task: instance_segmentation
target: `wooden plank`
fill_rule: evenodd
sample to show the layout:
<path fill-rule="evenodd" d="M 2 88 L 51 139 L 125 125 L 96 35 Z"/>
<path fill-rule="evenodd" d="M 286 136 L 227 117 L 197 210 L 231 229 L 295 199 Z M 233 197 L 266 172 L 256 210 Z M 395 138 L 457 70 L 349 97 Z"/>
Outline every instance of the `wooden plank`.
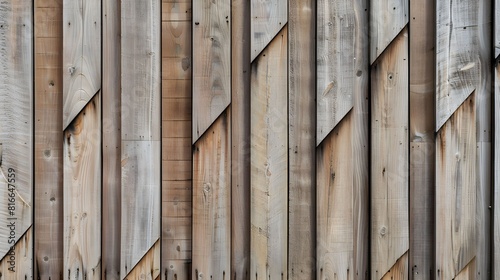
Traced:
<path fill-rule="evenodd" d="M 62 149 L 63 145 L 62 118 L 62 93 L 63 87 L 61 74 L 62 68 L 62 1 L 37 1 L 35 3 L 34 15 L 35 19 L 34 34 L 35 46 L 35 112 L 35 170 L 34 179 L 36 183 L 34 190 L 34 220 L 38 221 L 34 226 L 36 233 L 34 237 L 34 274 L 41 279 L 63 279 L 63 222 L 63 156 Z"/>
<path fill-rule="evenodd" d="M 434 228 L 435 224 L 435 137 L 434 133 L 435 123 L 434 111 L 435 107 L 435 22 L 436 15 L 435 8 L 436 0 L 417 1 L 410 1 L 410 21 L 409 26 L 411 30 L 409 39 L 411 43 L 409 47 L 410 55 L 410 60 L 417 63 L 410 63 L 410 194 L 410 249 L 408 253 L 409 266 L 411 270 L 410 279 L 431 279 L 435 264 L 434 260 L 435 234 Z"/>
<path fill-rule="evenodd" d="M 193 41 L 197 43 L 193 45 L 193 121 L 192 140 L 194 144 L 226 108 L 231 101 L 231 28 L 230 19 L 231 13 L 230 8 L 231 4 L 231 0 L 220 0 L 216 1 L 202 1 L 196 2 L 193 6 Z"/>
<path fill-rule="evenodd" d="M 33 279 L 32 271 L 33 272 L 32 266 L 33 262 L 33 227 L 30 227 L 19 239 L 16 244 L 10 244 L 14 249 L 9 251 L 7 255 L 3 257 L 0 261 L 0 275 L 5 279 Z"/>
<path fill-rule="evenodd" d="M 103 52 L 102 56 L 103 78 L 102 85 L 103 91 L 102 100 L 104 109 L 102 113 L 103 144 L 102 148 L 103 160 L 102 215 L 102 279 L 120 279 L 120 263 L 121 211 L 121 117 L 121 82 L 120 78 L 121 74 L 120 15 L 120 2 L 111 0 L 107 0 L 102 2 L 103 16 Z"/>
<path fill-rule="evenodd" d="M 315 89 L 315 75 L 316 71 L 315 62 L 315 14 L 316 6 L 314 1 L 306 0 L 291 0 L 289 4 L 289 38 L 288 45 L 289 49 L 288 62 L 289 71 L 288 98 L 288 114 L 289 122 L 288 126 L 289 158 L 289 198 L 288 245 L 289 249 L 288 256 L 288 273 L 289 279 L 315 279 L 316 265 L 316 239 L 314 187 L 316 183 L 315 158 L 315 119 L 316 104 L 314 96 Z"/>
<path fill-rule="evenodd" d="M 476 279 L 476 259 L 473 259 L 457 276 L 453 279 L 455 280 L 461 280 Z"/>
<path fill-rule="evenodd" d="M 68 0 L 63 0 L 63 30 L 64 34 L 63 63 L 63 84 L 64 88 L 63 93 L 63 130 L 69 125 L 92 98 L 101 88 L 101 45 L 101 0 L 82 0 L 78 1 Z"/>
<path fill-rule="evenodd" d="M 193 148 L 193 229 L 192 274 L 198 279 L 223 279 L 232 275 L 230 270 L 231 244 L 231 161 L 230 153 L 231 149 L 231 113 L 229 109 L 221 115 L 204 135 L 197 141 Z"/>
<path fill-rule="evenodd" d="M 190 276 L 191 270 L 191 266 L 189 262 L 184 260 L 170 260 L 166 263 L 166 267 L 163 276 L 162 274 L 162 279 L 171 280 L 192 279 Z"/>
<path fill-rule="evenodd" d="M 477 152 L 476 169 L 477 174 L 476 181 L 476 206 L 475 219 L 477 230 L 476 244 L 477 248 L 475 259 L 475 269 L 472 273 L 479 278 L 485 277 L 491 279 L 493 274 L 490 266 L 493 252 L 492 247 L 492 229 L 491 225 L 492 219 L 491 211 L 492 199 L 491 200 L 492 192 L 492 155 L 491 142 L 484 142 L 478 141 L 476 145 Z M 476 112 L 480 110 L 484 110 L 484 107 L 477 107 Z M 476 118 L 479 113 L 477 113 Z"/>
<path fill-rule="evenodd" d="M 252 64 L 251 75 L 251 212 L 251 278 L 262 279 L 287 279 L 287 238 L 283 238 L 287 235 L 288 187 L 288 155 L 288 141 L 287 137 L 288 125 L 287 106 L 283 106 L 287 101 L 287 40 L 288 31 L 286 26 Z"/>
<path fill-rule="evenodd" d="M 101 236 L 101 119 L 101 109 L 100 92 L 94 97 L 68 126 L 64 133 L 63 151 L 64 157 L 64 238 L 64 277 L 79 279 L 101 279 L 101 248 L 100 244 Z"/>
<path fill-rule="evenodd" d="M 133 269 L 125 278 L 126 279 L 134 280 L 135 279 L 156 279 L 160 274 L 160 250 L 161 246 L 160 244 L 160 240 L 157 240 L 151 249 L 147 253 Z"/>
<path fill-rule="evenodd" d="M 436 144 L 436 266 L 436 279 L 453 279 L 474 257 L 476 253 L 477 228 L 476 223 L 476 152 L 476 113 L 475 94 L 473 93 L 441 128 L 437 135 Z"/>
<path fill-rule="evenodd" d="M 382 279 L 385 280 L 401 280 L 408 279 L 408 274 L 406 273 L 410 270 L 408 270 L 408 252 L 406 252 L 402 257 L 398 259 L 396 263 L 386 274 Z"/>
<path fill-rule="evenodd" d="M 371 111 L 372 115 L 371 126 L 371 216 L 371 271 L 372 279 L 381 279 L 396 262 L 409 249 L 409 223 L 408 216 L 409 212 L 408 201 L 409 186 L 408 169 L 408 124 L 408 101 L 409 97 L 408 78 L 408 31 L 406 27 L 394 40 L 387 49 L 372 67 L 371 77 L 372 101 Z"/>
<path fill-rule="evenodd" d="M 122 278 L 129 273 L 140 262 L 145 266 L 154 266 L 153 259 L 147 259 L 147 264 L 141 260 L 154 245 L 161 235 L 161 178 L 161 85 L 161 9 L 160 0 L 152 0 L 139 2 L 127 0 L 121 2 L 121 108 L 121 244 L 120 273 Z"/>
<path fill-rule="evenodd" d="M 404 28 L 408 22 L 409 6 L 409 0 L 370 0 L 370 62 L 373 64 Z"/>
<path fill-rule="evenodd" d="M 280 32 L 286 25 L 288 18 L 288 4 L 287 0 L 270 0 L 268 1 L 251 1 L 251 61 L 253 62 Z"/>
<path fill-rule="evenodd" d="M 494 43 L 494 47 L 495 59 L 499 59 L 498 58 L 500 54 L 500 8 L 499 10 L 500 4 L 500 0 L 495 0 L 494 5 L 494 39 L 493 37 Z"/>
<path fill-rule="evenodd" d="M 500 279 L 500 172 L 494 172 L 493 181 L 494 179 L 493 200 L 493 239 L 492 266 L 494 279 Z M 493 160 L 494 158 L 493 166 L 493 170 L 498 170 L 500 166 L 500 122 L 498 121 L 500 118 L 500 64 L 495 64 L 494 87 L 494 133 Z M 500 19 L 497 16 L 496 20 Z"/>

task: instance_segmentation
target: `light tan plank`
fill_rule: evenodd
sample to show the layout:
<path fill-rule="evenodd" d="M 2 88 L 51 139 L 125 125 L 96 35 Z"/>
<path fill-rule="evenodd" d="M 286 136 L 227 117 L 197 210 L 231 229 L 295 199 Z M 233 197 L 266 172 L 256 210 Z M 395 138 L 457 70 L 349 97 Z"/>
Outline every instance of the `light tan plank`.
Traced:
<path fill-rule="evenodd" d="M 314 222 L 315 218 L 314 189 L 316 179 L 315 162 L 315 118 L 316 104 L 314 96 L 315 86 L 316 61 L 315 56 L 315 14 L 316 6 L 314 1 L 306 0 L 291 0 L 289 4 L 289 58 L 288 111 L 289 125 L 288 130 L 289 148 L 289 200 L 288 245 L 289 249 L 288 258 L 288 273 L 289 279 L 314 279 L 316 269 L 316 244 L 315 239 L 316 235 Z"/>
<path fill-rule="evenodd" d="M 462 280 L 477 279 L 475 272 L 476 270 L 476 259 L 474 258 L 458 275 L 453 279 L 456 280 Z"/>
<path fill-rule="evenodd" d="M 31 225 L 33 221 L 32 217 L 33 161 L 33 139 L 32 135 L 33 123 L 33 86 L 32 82 L 33 78 L 33 44 L 32 40 L 33 29 L 32 2 L 21 0 L 1 2 L 0 7 L 0 121 L 0 223 L 5 226 L 0 226 L 0 259 L 4 257 L 10 248 L 9 241 L 17 242 L 21 236 Z M 14 221 L 14 228 L 7 227 Z M 10 234 L 12 229 L 14 234 Z"/>
<path fill-rule="evenodd" d="M 270 0 L 268 1 L 251 1 L 251 61 L 253 62 L 280 32 L 286 24 L 288 20 L 288 4 L 287 0 Z"/>
<path fill-rule="evenodd" d="M 132 280 L 139 279 L 143 280 L 152 279 L 156 279 L 160 274 L 160 240 L 157 240 L 153 246 L 143 257 L 140 261 L 134 268 L 125 278 L 127 280 Z"/>
<path fill-rule="evenodd" d="M 218 0 L 216 1 L 199 1 L 194 3 L 193 8 L 193 40 L 195 43 L 193 49 L 193 124 L 192 140 L 194 144 L 231 102 L 231 29 L 230 19 L 231 13 L 230 9 L 231 0 Z"/>
<path fill-rule="evenodd" d="M 371 77 L 372 101 L 371 111 L 372 115 L 371 124 L 371 224 L 371 279 L 380 279 L 409 248 L 409 216 L 408 197 L 409 190 L 408 171 L 408 124 L 408 101 L 409 97 L 408 78 L 408 31 L 406 27 L 394 40 L 387 49 L 372 67 Z"/>
<path fill-rule="evenodd" d="M 231 144 L 231 117 L 230 108 L 222 114 L 193 147 L 193 229 L 192 274 L 198 279 L 223 279 L 231 275 L 230 265 L 231 251 L 231 160 L 230 154 Z"/>
<path fill-rule="evenodd" d="M 103 78 L 102 85 L 103 91 L 102 100 L 104 109 L 102 113 L 103 144 L 102 148 L 103 158 L 103 179 L 102 198 L 103 202 L 102 233 L 102 279 L 120 279 L 120 262 L 121 210 L 121 135 L 120 131 L 121 127 L 121 78 L 120 11 L 120 1 L 106 0 L 102 2 L 103 15 L 102 19 L 103 27 L 103 52 L 102 56 Z"/>
<path fill-rule="evenodd" d="M 476 158 L 476 111 L 475 94 L 473 93 L 458 109 L 443 126 L 437 135 L 436 144 L 436 262 L 436 279 L 453 279 L 474 257 L 476 253 L 477 232 L 476 221 Z"/>
<path fill-rule="evenodd" d="M 491 278 L 493 274 L 490 266 L 493 252 L 492 249 L 493 246 L 491 242 L 492 234 L 491 220 L 492 214 L 491 208 L 492 202 L 492 192 L 491 194 L 492 180 L 492 155 L 491 142 L 483 142 L 479 141 L 476 145 L 477 151 L 476 170 L 477 174 L 476 181 L 476 207 L 475 218 L 477 230 L 476 244 L 477 248 L 475 259 L 475 269 L 472 273 L 478 276 L 476 278 Z M 480 110 L 484 110 L 484 107 L 477 107 L 476 112 Z M 479 113 L 477 113 L 476 118 Z"/>
<path fill-rule="evenodd" d="M 36 187 L 34 191 L 35 208 L 34 215 L 36 233 L 34 237 L 34 274 L 41 279 L 54 279 L 63 278 L 63 225 L 63 154 L 62 149 L 63 145 L 62 118 L 63 114 L 62 95 L 63 86 L 62 81 L 62 34 L 62 1 L 44 1 L 38 0 L 34 2 L 35 30 L 34 34 L 35 46 L 35 140 L 35 177 Z"/>
<path fill-rule="evenodd" d="M 101 1 L 97 0 L 63 0 L 63 34 L 64 39 L 63 58 L 63 84 L 64 88 L 63 93 L 63 130 L 69 125 L 92 98 L 101 88 Z"/>
<path fill-rule="evenodd" d="M 16 244 L 10 244 L 12 247 L 8 254 L 0 260 L 0 273 L 2 279 L 32 279 L 33 277 L 32 273 L 33 255 L 33 229 L 31 226 L 19 239 Z"/>
<path fill-rule="evenodd" d="M 287 37 L 288 31 L 286 26 L 252 64 L 251 75 L 251 230 L 251 270 L 250 277 L 258 279 L 287 279 L 287 239 L 288 183 L 287 175 L 288 149 L 288 142 L 287 135 L 288 127 L 287 106 L 283 106 L 287 101 Z"/>
<path fill-rule="evenodd" d="M 64 272 L 65 276 L 75 279 L 101 279 L 101 248 L 100 244 L 101 236 L 101 119 L 101 109 L 100 92 L 85 106 L 82 112 L 71 122 L 64 133 L 63 153 L 64 157 Z"/>
<path fill-rule="evenodd" d="M 370 61 L 372 65 L 392 42 L 400 32 L 401 32 L 408 22 L 409 6 L 409 0 L 370 0 Z"/>
<path fill-rule="evenodd" d="M 401 280 L 408 279 L 408 273 L 407 275 L 408 269 L 408 252 L 406 252 L 402 257 L 398 259 L 396 263 L 386 274 L 382 279 L 385 280 Z"/>

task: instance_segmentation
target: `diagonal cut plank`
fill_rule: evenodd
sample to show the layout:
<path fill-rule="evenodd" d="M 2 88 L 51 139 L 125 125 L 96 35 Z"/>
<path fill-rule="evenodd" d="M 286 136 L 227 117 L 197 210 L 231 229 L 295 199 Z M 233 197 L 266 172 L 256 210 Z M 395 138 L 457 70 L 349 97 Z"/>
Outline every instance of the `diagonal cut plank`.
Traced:
<path fill-rule="evenodd" d="M 408 252 L 407 252 L 402 256 L 401 256 L 390 270 L 386 273 L 382 279 L 383 280 L 403 280 L 408 279 L 408 274 L 406 273 L 410 270 L 408 270 Z"/>
<path fill-rule="evenodd" d="M 32 275 L 33 253 L 33 229 L 31 226 L 19 239 L 15 244 L 10 244 L 14 246 L 14 250 L 9 251 L 9 253 L 0 260 L 0 274 L 1 279 L 33 279 Z"/>
<path fill-rule="evenodd" d="M 127 280 L 136 280 L 134 279 L 148 280 L 157 279 L 160 274 L 160 251 L 161 247 L 160 244 L 160 240 L 157 240 L 154 244 L 142 258 L 139 262 L 133 269 L 124 279 Z"/>
<path fill-rule="evenodd" d="M 264 1 L 258 0 L 251 0 L 251 61 L 254 61 L 260 54 L 274 39 L 286 24 L 288 19 L 288 0 L 268 0 Z"/>
<path fill-rule="evenodd" d="M 452 279 L 456 280 L 464 280 L 477 279 L 476 274 L 476 260 L 475 258 L 471 260 L 469 264 L 463 268 L 455 278 Z"/>

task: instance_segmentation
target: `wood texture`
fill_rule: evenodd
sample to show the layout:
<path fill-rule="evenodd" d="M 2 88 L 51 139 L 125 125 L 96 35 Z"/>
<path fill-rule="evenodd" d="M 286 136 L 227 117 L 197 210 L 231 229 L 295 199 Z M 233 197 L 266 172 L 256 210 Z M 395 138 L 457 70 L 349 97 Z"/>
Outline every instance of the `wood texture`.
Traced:
<path fill-rule="evenodd" d="M 33 271 L 32 267 L 33 263 L 33 229 L 31 226 L 18 240 L 14 246 L 14 250 L 9 251 L 9 253 L 0 260 L 0 273 L 3 279 L 33 279 Z"/>
<path fill-rule="evenodd" d="M 34 191 L 34 219 L 37 223 L 33 226 L 36 232 L 34 236 L 34 274 L 41 279 L 63 279 L 63 223 L 63 143 L 62 118 L 63 114 L 62 95 L 63 86 L 62 81 L 62 46 L 63 42 L 62 21 L 62 1 L 44 1 L 38 0 L 34 2 L 35 7 L 34 11 L 35 21 L 34 40 L 35 56 L 34 60 L 35 74 L 35 122 L 34 126 L 35 140 L 35 169 L 34 180 L 36 184 Z"/>
<path fill-rule="evenodd" d="M 372 65 L 380 56 L 404 28 L 408 22 L 409 6 L 409 0 L 370 0 L 370 61 Z"/>
<path fill-rule="evenodd" d="M 386 274 L 382 279 L 385 280 L 401 280 L 408 279 L 408 275 L 407 272 L 409 271 L 408 266 L 408 252 L 398 259 L 396 263 Z"/>
<path fill-rule="evenodd" d="M 476 279 L 476 273 L 475 275 L 476 267 L 476 259 L 473 259 L 454 279 L 455 280 L 461 280 Z"/>
<path fill-rule="evenodd" d="M 157 240 L 153 246 L 133 269 L 124 279 L 128 280 L 141 279 L 148 280 L 157 279 L 160 274 L 160 251 L 161 247 L 160 244 L 160 240 Z"/>
<path fill-rule="evenodd" d="M 406 27 L 394 40 L 387 49 L 372 67 L 371 78 L 372 99 L 371 112 L 371 207 L 371 279 L 380 279 L 409 248 L 409 224 L 408 215 L 409 211 L 408 202 L 409 185 L 408 170 L 408 101 L 409 97 L 408 78 L 408 31 Z"/>
<path fill-rule="evenodd" d="M 291 0 L 289 4 L 289 38 L 288 45 L 289 49 L 288 60 L 289 74 L 288 95 L 288 114 L 289 122 L 288 126 L 289 158 L 289 184 L 288 261 L 288 279 L 315 279 L 316 265 L 316 256 L 315 193 L 316 178 L 315 163 L 315 118 L 316 104 L 314 96 L 315 88 L 315 27 L 315 14 L 316 6 L 314 1 L 304 0 Z"/>
<path fill-rule="evenodd" d="M 288 0 L 270 0 L 268 1 L 251 1 L 251 61 L 254 61 L 260 54 L 280 32 L 286 24 L 288 20 Z"/>
<path fill-rule="evenodd" d="M 193 147 L 193 252 L 192 275 L 197 279 L 225 279 L 231 275 L 231 207 L 231 171 L 230 167 L 231 159 L 230 155 L 231 147 L 231 115 L 229 109 L 222 114 Z"/>
<path fill-rule="evenodd" d="M 197 42 L 193 47 L 193 121 L 192 140 L 194 144 L 226 108 L 229 104 L 231 100 L 231 22 L 230 0 L 218 0 L 214 1 L 200 1 L 193 5 L 193 40 Z"/>
<path fill-rule="evenodd" d="M 435 25 L 436 15 L 435 8 L 436 0 L 418 1 L 410 1 L 410 21 L 409 26 L 411 30 L 409 39 L 411 43 L 409 47 L 410 55 L 410 91 L 410 211 L 410 249 L 408 253 L 409 267 L 411 268 L 410 279 L 432 279 L 435 268 L 434 255 L 435 233 L 434 229 L 435 223 L 435 139 L 434 131 L 435 125 Z"/>
<path fill-rule="evenodd" d="M 64 266 L 65 277 L 76 279 L 101 279 L 101 273 L 101 185 L 101 102 L 99 93 L 88 103 L 83 110 L 71 123 L 64 132 L 63 152 L 64 158 Z"/>
<path fill-rule="evenodd" d="M 120 131 L 121 125 L 121 78 L 120 11 L 120 1 L 106 0 L 102 2 L 103 16 L 102 20 L 103 30 L 102 66 L 103 70 L 102 86 L 103 90 L 102 99 L 103 105 L 102 118 L 103 141 L 102 152 L 103 156 L 102 219 L 102 279 L 120 279 L 120 256 L 121 220 L 121 135 Z"/>
<path fill-rule="evenodd" d="M 496 172 L 500 166 L 500 122 L 498 121 L 500 118 L 500 64 L 497 63 L 495 67 L 494 84 L 494 135 L 494 139 L 493 170 L 495 170 L 493 178 L 494 182 L 493 201 L 493 242 L 492 260 L 493 274 L 494 279 L 500 279 L 500 172 Z M 499 18 L 496 18 L 497 21 Z"/>
<path fill-rule="evenodd" d="M 495 0 L 494 4 L 494 39 L 493 37 L 494 43 L 494 49 L 495 59 L 499 58 L 500 52 L 500 11 L 499 6 L 500 8 L 500 2 L 499 0 Z"/>
<path fill-rule="evenodd" d="M 31 226 L 32 222 L 33 154 L 33 86 L 32 82 L 33 78 L 33 45 L 32 38 L 33 30 L 32 1 L 17 0 L 0 3 L 0 223 L 5 226 L 0 226 L 0 259 L 4 257 L 10 249 L 9 240 L 17 242 L 25 231 Z M 15 223 L 12 230 L 10 227 L 11 222 Z M 13 229 L 15 234 L 10 234 Z"/>
<path fill-rule="evenodd" d="M 262 279 L 287 279 L 287 238 L 288 184 L 288 172 L 287 168 L 288 156 L 288 142 L 287 137 L 288 125 L 287 106 L 283 106 L 287 101 L 287 31 L 285 27 L 252 64 L 251 75 L 251 213 L 251 278 Z"/>
<path fill-rule="evenodd" d="M 63 63 L 63 129 L 69 125 L 92 98 L 101 88 L 101 1 L 97 0 L 63 0 L 63 30 L 64 34 Z"/>

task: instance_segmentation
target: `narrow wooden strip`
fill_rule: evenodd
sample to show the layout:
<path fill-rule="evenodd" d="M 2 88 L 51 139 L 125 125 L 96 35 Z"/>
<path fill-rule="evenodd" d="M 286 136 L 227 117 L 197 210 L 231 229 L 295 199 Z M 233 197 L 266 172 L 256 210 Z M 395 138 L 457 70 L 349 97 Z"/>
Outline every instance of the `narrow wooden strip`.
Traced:
<path fill-rule="evenodd" d="M 160 274 L 160 250 L 161 246 L 160 244 L 160 240 L 157 240 L 154 244 L 134 268 L 124 279 L 130 280 L 141 279 L 156 279 Z"/>
<path fill-rule="evenodd" d="M 401 280 L 408 279 L 408 274 L 407 274 L 409 270 L 408 267 L 408 252 L 407 252 L 397 260 L 396 264 L 386 273 L 382 279 L 385 280 Z"/>
<path fill-rule="evenodd" d="M 494 172 L 493 181 L 494 179 L 493 206 L 493 249 L 492 256 L 493 260 L 492 263 L 494 279 L 500 279 L 500 172 Z M 500 166 L 500 122 L 497 120 L 500 120 L 500 64 L 496 64 L 495 68 L 494 83 L 494 134 L 494 145 L 493 149 L 494 151 L 493 158 L 494 156 L 493 170 L 498 170 Z M 496 24 L 500 18 L 496 17 Z"/>
<path fill-rule="evenodd" d="M 408 68 L 408 31 L 406 27 L 393 41 L 371 69 L 372 95 L 371 110 L 372 114 L 371 125 L 371 213 L 371 279 L 381 279 L 385 274 L 409 248 L 409 219 L 408 195 L 409 191 L 408 170 L 408 124 L 408 101 L 409 97 Z"/>
<path fill-rule="evenodd" d="M 500 4 L 500 0 L 495 0 L 494 5 L 494 39 L 493 37 L 494 43 L 494 47 L 495 59 L 499 57 L 500 53 Z"/>
<path fill-rule="evenodd" d="M 100 92 L 94 97 L 71 123 L 64 132 L 63 152 L 64 156 L 64 271 L 64 277 L 76 279 L 101 279 L 101 271 L 101 199 L 101 107 Z"/>
<path fill-rule="evenodd" d="M 231 0 L 219 0 L 215 1 L 198 1 L 193 4 L 193 40 L 195 43 L 193 46 L 193 94 L 192 127 L 193 143 L 195 143 L 226 108 L 231 102 L 231 14 L 230 8 L 231 4 Z"/>
<path fill-rule="evenodd" d="M 271 42 L 279 34 L 281 30 L 286 24 L 288 20 L 288 0 L 282 0 L 255 1 L 251 1 L 251 61 L 254 61 L 260 54 Z"/>
<path fill-rule="evenodd" d="M 63 0 L 63 23 L 64 37 L 63 60 L 63 84 L 64 88 L 63 93 L 63 130 L 68 126 L 92 98 L 101 88 L 101 0 L 82 0 L 78 1 L 70 0 Z"/>
<path fill-rule="evenodd" d="M 438 132 L 436 142 L 436 269 L 436 279 L 453 279 L 474 257 L 477 251 L 476 202 L 476 153 L 476 104 L 475 93 L 472 93 Z"/>
<path fill-rule="evenodd" d="M 33 261 L 33 227 L 30 227 L 18 240 L 15 244 L 10 244 L 12 247 L 8 254 L 3 257 L 0 261 L 0 273 L 4 279 L 33 279 L 33 271 L 32 267 Z"/>
<path fill-rule="evenodd" d="M 251 270 L 250 277 L 258 279 L 287 279 L 287 246 L 287 237 L 288 186 L 287 171 L 288 153 L 288 141 L 287 137 L 288 125 L 287 106 L 283 106 L 287 101 L 287 37 L 288 31 L 286 26 L 252 64 L 251 75 L 251 230 Z"/>
<path fill-rule="evenodd" d="M 478 278 L 492 278 L 492 270 L 490 266 L 493 252 L 492 249 L 493 246 L 491 242 L 492 241 L 491 218 L 492 213 L 491 209 L 492 201 L 492 195 L 491 191 L 492 181 L 492 157 L 491 142 L 480 142 L 478 141 L 476 145 L 477 152 L 476 169 L 477 174 L 476 181 L 476 207 L 475 218 L 477 229 L 476 243 L 477 249 L 475 260 L 475 269 L 472 273 Z M 476 112 L 480 110 L 484 110 L 484 107 L 477 107 Z"/>

